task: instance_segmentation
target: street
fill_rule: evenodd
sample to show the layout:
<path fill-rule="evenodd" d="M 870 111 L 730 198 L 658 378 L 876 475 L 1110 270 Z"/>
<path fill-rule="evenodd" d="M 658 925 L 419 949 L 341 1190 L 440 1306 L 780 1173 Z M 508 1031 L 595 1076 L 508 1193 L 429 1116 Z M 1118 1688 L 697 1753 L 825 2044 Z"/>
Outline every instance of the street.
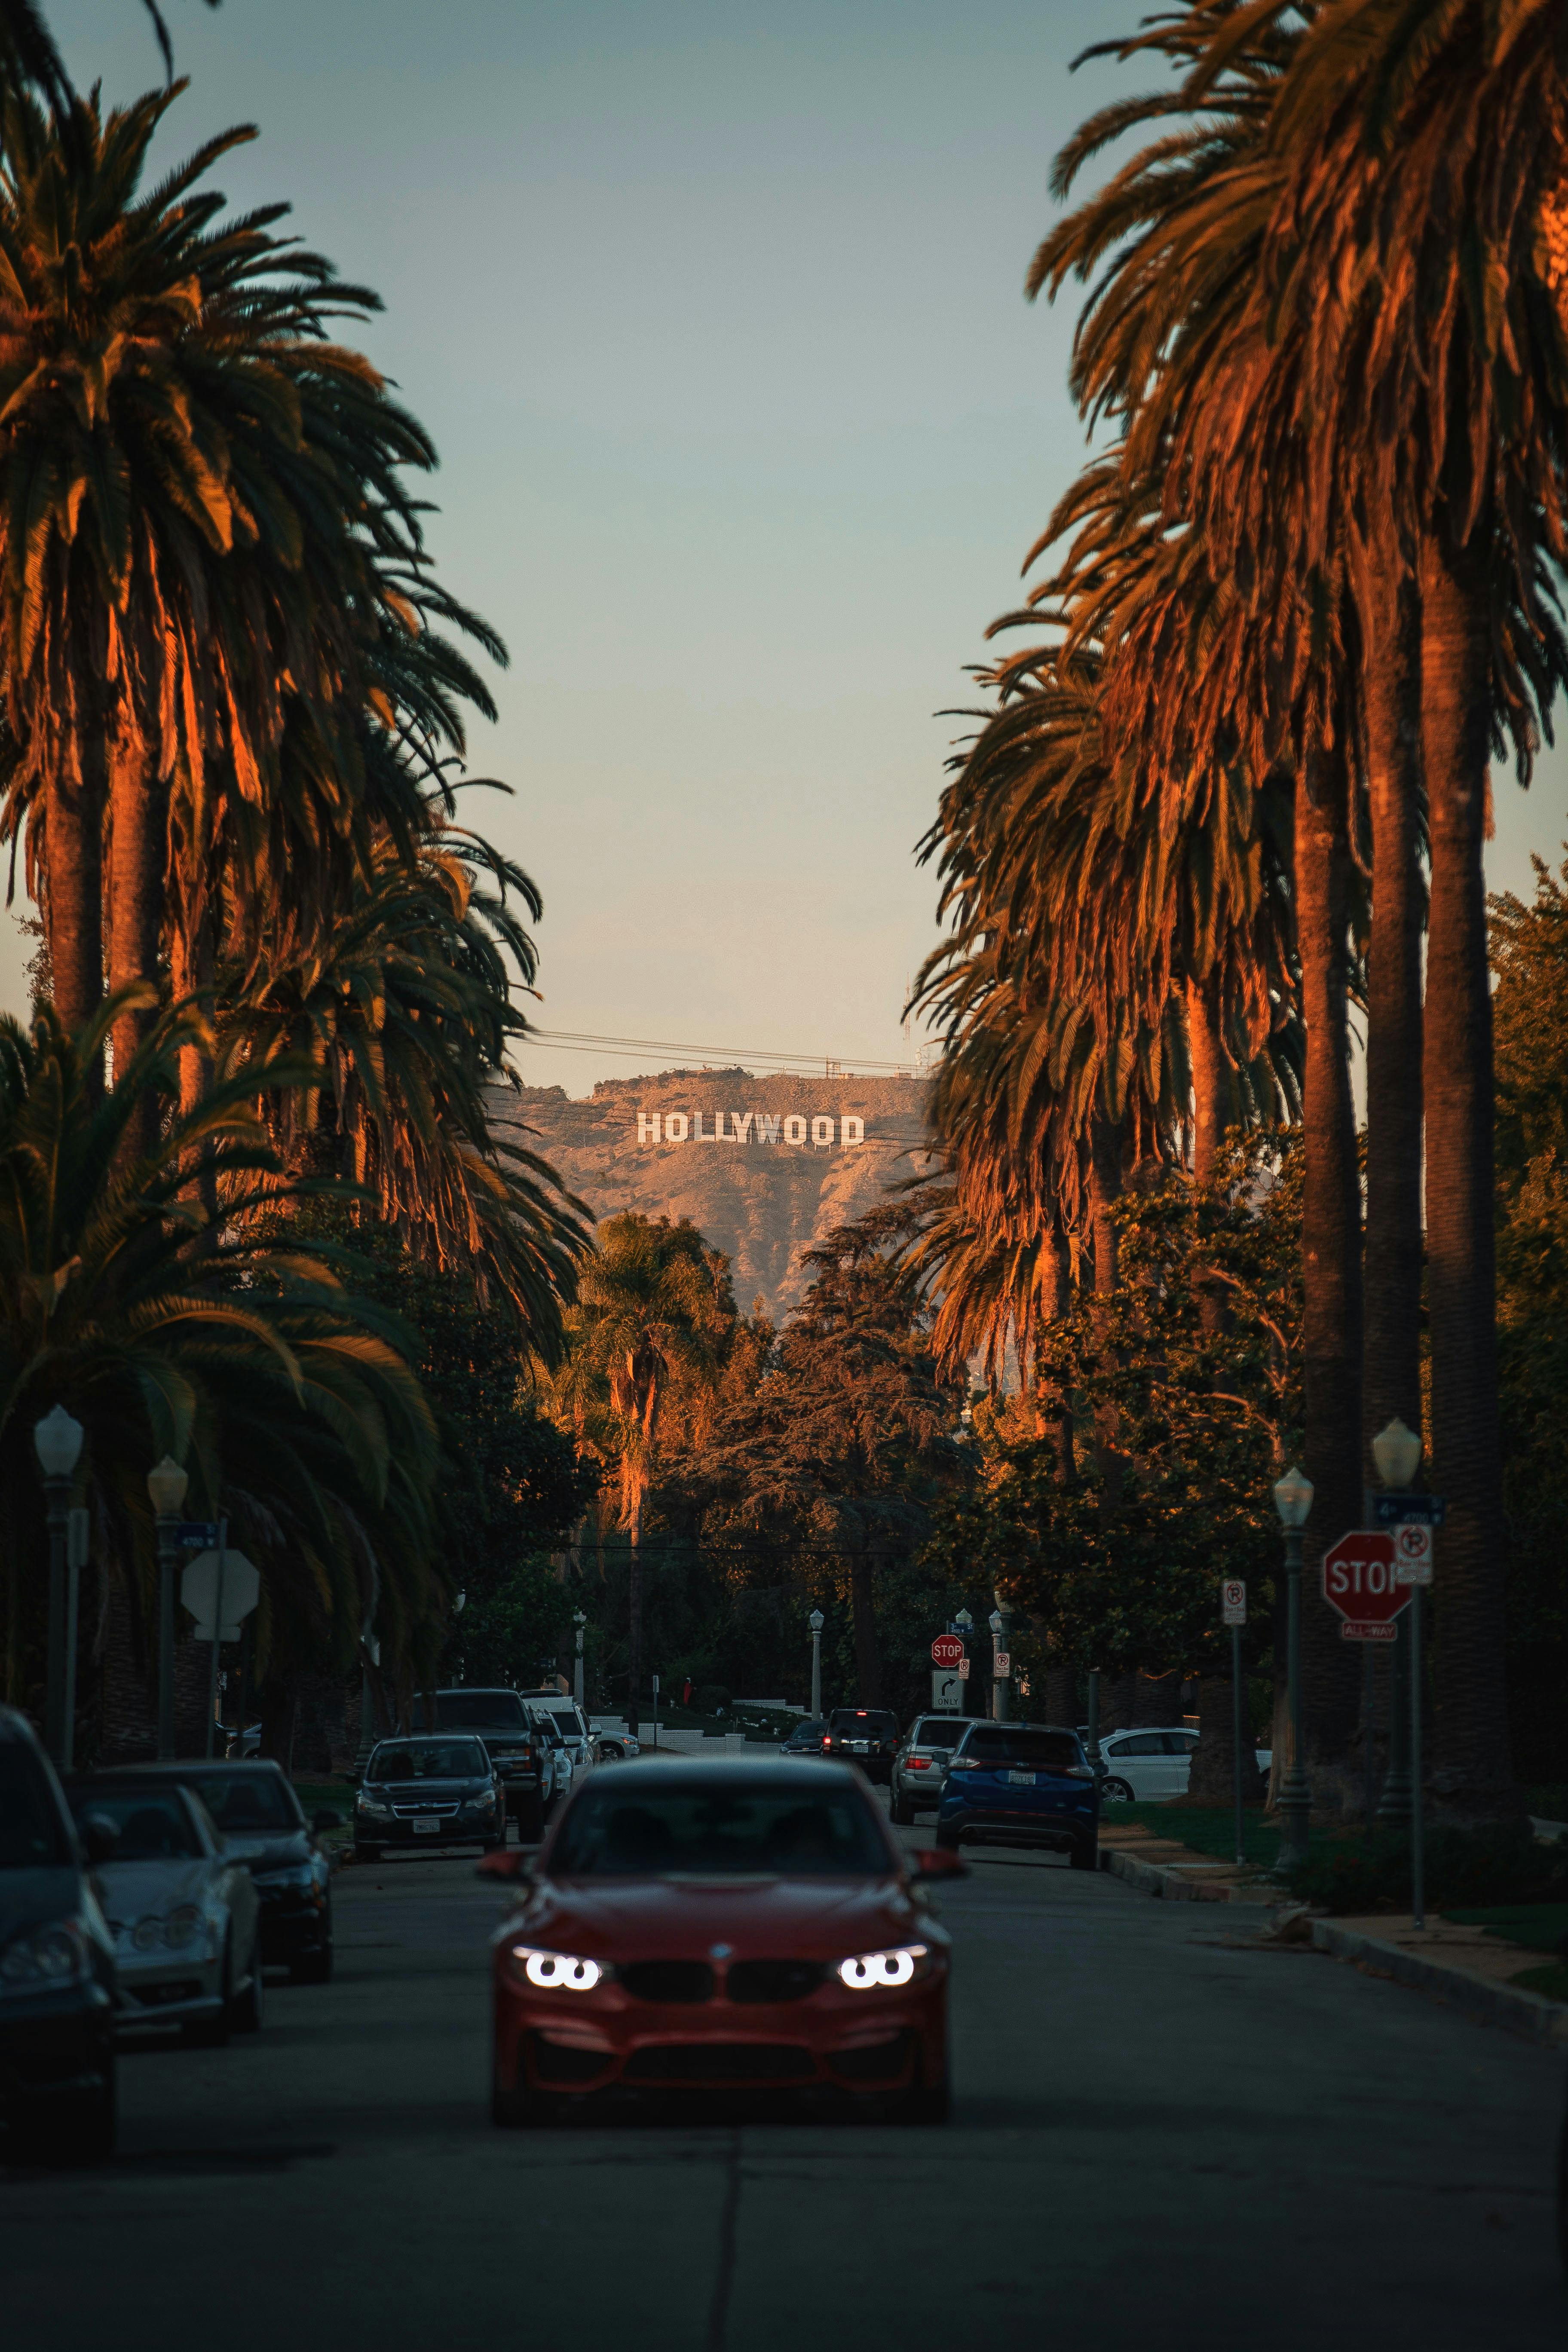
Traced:
<path fill-rule="evenodd" d="M 105 2172 L 9 2174 L 0 2196 L 0 2274 L 7 2352 L 163 2352 L 195 2331 L 226 2352 L 372 2347 L 487 2352 L 517 2343 L 545 2352 L 802 2352 L 802 2347 L 1093 2346 L 1095 2352 L 1352 2346 L 1560 2347 L 1568 2305 L 1552 2242 L 1548 2188 L 1564 2084 L 1561 2059 L 1300 1948 L 1249 1948 L 1260 1912 L 1153 1901 L 1045 1854 L 989 1854 L 942 1902 L 954 1937 L 955 2118 L 947 2129 L 668 2116 L 503 2135 L 488 2124 L 485 1941 L 499 1907 L 464 1857 L 351 1868 L 338 1878 L 338 1976 L 326 1990 L 274 1985 L 264 2031 L 221 2052 L 148 2051 L 123 2061 L 121 2154 Z"/>

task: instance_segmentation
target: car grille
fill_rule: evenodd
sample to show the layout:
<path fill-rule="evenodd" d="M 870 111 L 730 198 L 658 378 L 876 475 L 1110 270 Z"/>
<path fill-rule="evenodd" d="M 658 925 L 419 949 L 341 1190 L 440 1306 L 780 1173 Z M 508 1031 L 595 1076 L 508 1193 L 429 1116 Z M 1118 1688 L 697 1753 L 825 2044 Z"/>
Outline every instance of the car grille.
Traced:
<path fill-rule="evenodd" d="M 395 1801 L 392 1807 L 394 1816 L 400 1819 L 440 1817 L 445 1818 L 456 1816 L 459 1809 L 458 1802 L 409 1802 L 402 1803 Z"/>
<path fill-rule="evenodd" d="M 610 2063 L 609 2053 L 553 2043 L 536 2033 L 531 2040 L 535 2077 L 542 2083 L 564 2085 L 584 2084 L 601 2074 Z"/>
<path fill-rule="evenodd" d="M 701 2003 L 712 1999 L 715 1989 L 714 1970 L 705 1962 L 680 1960 L 653 1960 L 628 1964 L 618 1970 L 618 1981 L 635 1998 L 653 2002 L 672 2003 Z"/>
<path fill-rule="evenodd" d="M 904 2073 L 909 2063 L 911 2036 L 902 2033 L 883 2042 L 834 2053 L 831 2062 L 835 2071 L 847 2080 L 861 2083 L 886 2083 L 898 2080 Z"/>
<path fill-rule="evenodd" d="M 121 1989 L 137 2006 L 151 2009 L 195 2000 L 200 1997 L 202 1987 L 199 1979 L 170 1981 L 141 1987 L 122 1979 Z"/>
<path fill-rule="evenodd" d="M 633 2053 L 623 2072 L 626 2082 L 705 2084 L 782 2082 L 814 2078 L 816 2070 L 810 2052 L 795 2046 L 745 2043 L 703 2043 L 650 2048 Z"/>
<path fill-rule="evenodd" d="M 785 2002 L 805 1998 L 824 1980 L 826 1970 L 821 1964 L 794 1959 L 761 1959 L 733 1963 L 727 1971 L 726 1989 L 728 1999 L 736 2003 L 768 2003 Z"/>

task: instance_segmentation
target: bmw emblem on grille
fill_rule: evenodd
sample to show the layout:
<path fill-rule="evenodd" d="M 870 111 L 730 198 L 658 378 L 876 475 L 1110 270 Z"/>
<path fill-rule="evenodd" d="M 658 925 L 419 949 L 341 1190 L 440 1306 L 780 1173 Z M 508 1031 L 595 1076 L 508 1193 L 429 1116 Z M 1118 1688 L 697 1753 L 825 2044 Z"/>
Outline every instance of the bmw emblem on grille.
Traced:
<path fill-rule="evenodd" d="M 732 1956 L 732 1948 L 729 1944 L 721 1942 L 713 1944 L 710 1948 L 710 1958 L 718 1961 L 726 1960 Z"/>

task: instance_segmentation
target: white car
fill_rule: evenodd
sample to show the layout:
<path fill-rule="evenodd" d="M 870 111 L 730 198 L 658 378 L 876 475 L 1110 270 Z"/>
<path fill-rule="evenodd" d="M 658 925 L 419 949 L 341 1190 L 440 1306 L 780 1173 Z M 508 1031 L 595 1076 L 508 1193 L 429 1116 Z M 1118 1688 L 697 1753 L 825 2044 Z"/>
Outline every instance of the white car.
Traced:
<path fill-rule="evenodd" d="M 226 1846 L 200 1800 L 177 1783 L 109 1775 L 76 1780 L 67 1790 L 79 1824 L 93 1819 L 114 1831 L 111 1855 L 95 1870 L 101 1906 L 115 1944 L 115 1967 L 121 2002 L 117 2033 L 178 2024 L 185 2040 L 215 2046 L 226 2042 L 231 2031 L 257 2030 L 263 2021 L 265 1998 L 259 1942 L 259 1901 L 250 1870 Z"/>
<path fill-rule="evenodd" d="M 1190 1726 L 1154 1727 L 1144 1727 L 1109 1734 L 1100 1743 L 1106 1775 L 1100 1788 L 1102 1802 L 1167 1801 L 1187 1794 L 1193 1753 L 1198 1743 L 1199 1733 Z M 1270 1750 L 1254 1749 L 1259 1769 L 1267 1775 L 1270 1761 Z"/>
<path fill-rule="evenodd" d="M 530 1705 L 550 1714 L 571 1760 L 573 1781 L 595 1761 L 595 1737 L 585 1717 L 570 1696 L 557 1693 L 535 1691 L 524 1695 Z"/>

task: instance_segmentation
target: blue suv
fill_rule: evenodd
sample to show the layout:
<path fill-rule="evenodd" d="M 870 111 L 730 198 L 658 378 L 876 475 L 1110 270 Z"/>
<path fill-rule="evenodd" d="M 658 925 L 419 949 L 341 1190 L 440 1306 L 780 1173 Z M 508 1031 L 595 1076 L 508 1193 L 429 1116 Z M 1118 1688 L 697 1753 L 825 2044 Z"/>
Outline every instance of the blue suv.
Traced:
<path fill-rule="evenodd" d="M 975 1722 L 968 1727 L 951 1756 L 938 1813 L 937 1845 L 955 1849 L 965 1842 L 1037 1845 L 1067 1850 L 1074 1869 L 1093 1870 L 1098 1867 L 1098 1795 L 1092 1772 L 1078 1737 L 1072 1730 L 1026 1723 Z"/>

